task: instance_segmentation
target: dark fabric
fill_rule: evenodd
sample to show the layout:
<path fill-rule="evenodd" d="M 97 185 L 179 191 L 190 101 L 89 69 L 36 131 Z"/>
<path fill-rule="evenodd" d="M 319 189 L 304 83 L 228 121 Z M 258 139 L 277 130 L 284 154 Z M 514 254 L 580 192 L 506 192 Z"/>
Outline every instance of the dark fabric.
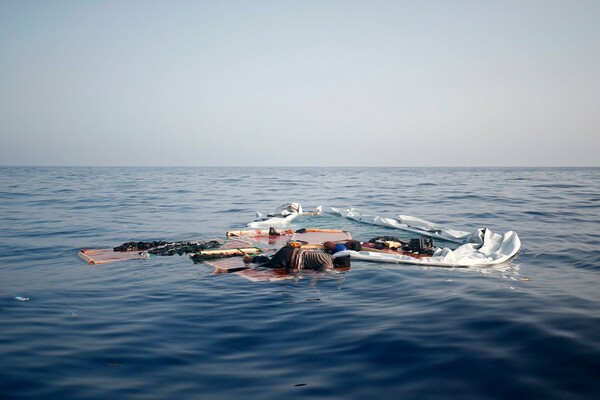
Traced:
<path fill-rule="evenodd" d="M 253 258 L 253 262 L 261 263 L 260 266 L 262 267 L 278 269 L 289 269 L 293 268 L 291 265 L 291 260 L 293 256 L 295 248 L 291 246 L 285 246 L 275 253 L 273 257 L 269 259 L 264 256 L 257 256 Z"/>
<path fill-rule="evenodd" d="M 260 264 L 268 262 L 271 259 L 267 256 L 261 255 L 257 256 L 254 256 L 252 259 L 252 263 L 256 263 Z"/>

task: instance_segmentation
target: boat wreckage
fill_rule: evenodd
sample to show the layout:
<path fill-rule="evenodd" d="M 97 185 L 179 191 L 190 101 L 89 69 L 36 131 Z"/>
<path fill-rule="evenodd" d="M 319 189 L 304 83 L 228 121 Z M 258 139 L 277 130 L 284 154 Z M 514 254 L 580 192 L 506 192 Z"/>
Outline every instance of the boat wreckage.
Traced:
<path fill-rule="evenodd" d="M 162 241 L 146 242 L 128 242 L 112 249 L 84 249 L 77 254 L 91 265 L 95 265 L 124 260 L 149 258 L 154 256 L 187 255 L 195 262 L 204 263 L 214 266 L 216 272 L 237 272 L 251 279 L 261 274 L 260 269 L 253 269 L 243 261 L 243 255 L 271 255 L 284 246 L 289 245 L 317 251 L 324 251 L 323 242 L 330 241 L 342 243 L 352 238 L 350 232 L 334 229 L 291 229 L 299 216 L 337 215 L 357 222 L 399 230 L 418 237 L 406 241 L 393 236 L 380 236 L 363 242 L 360 251 L 347 249 L 334 253 L 332 258 L 349 256 L 352 260 L 372 262 L 458 268 L 481 267 L 505 263 L 513 258 L 520 250 L 521 242 L 516 232 L 496 233 L 487 228 L 479 228 L 471 232 L 455 230 L 418 218 L 404 215 L 382 216 L 351 208 L 339 208 L 320 206 L 313 211 L 305 212 L 299 203 L 287 203 L 267 214 L 257 213 L 257 219 L 248 223 L 244 229 L 226 232 L 226 237 L 199 241 L 171 242 Z M 288 275 L 262 271 L 270 279 Z M 440 242 L 449 244 L 439 247 Z"/>

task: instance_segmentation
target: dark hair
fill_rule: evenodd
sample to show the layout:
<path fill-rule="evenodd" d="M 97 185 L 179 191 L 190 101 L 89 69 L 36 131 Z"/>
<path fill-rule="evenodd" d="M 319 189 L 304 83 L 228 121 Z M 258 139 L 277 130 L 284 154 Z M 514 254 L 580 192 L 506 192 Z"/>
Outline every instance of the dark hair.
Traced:
<path fill-rule="evenodd" d="M 356 251 L 360 251 L 362 250 L 362 246 L 360 242 L 356 240 L 350 240 L 345 243 L 345 246 L 350 250 Z"/>
<path fill-rule="evenodd" d="M 343 268 L 349 268 L 350 266 L 350 256 L 341 256 L 339 257 L 334 257 L 333 259 L 333 263 L 334 267 Z"/>

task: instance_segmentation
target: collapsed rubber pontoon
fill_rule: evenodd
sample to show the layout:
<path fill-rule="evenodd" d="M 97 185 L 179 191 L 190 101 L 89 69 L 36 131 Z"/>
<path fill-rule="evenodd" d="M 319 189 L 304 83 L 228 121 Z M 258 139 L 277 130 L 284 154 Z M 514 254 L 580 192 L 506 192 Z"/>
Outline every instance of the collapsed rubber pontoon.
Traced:
<path fill-rule="evenodd" d="M 435 249 L 432 255 L 415 257 L 414 255 L 399 252 L 365 251 L 356 252 L 348 250 L 333 255 L 340 256 L 348 255 L 353 259 L 368 261 L 446 267 L 470 267 L 501 264 L 508 261 L 516 255 L 520 248 L 521 244 L 519 237 L 515 232 L 510 231 L 503 234 L 494 233 L 488 229 L 479 229 L 468 238 L 468 242 L 453 250 L 447 247 Z"/>
<path fill-rule="evenodd" d="M 453 250 L 448 247 L 437 247 L 431 255 L 425 256 L 396 250 L 382 251 L 365 250 L 358 252 L 350 250 L 338 253 L 334 256 L 348 255 L 353 259 L 366 261 L 448 267 L 469 267 L 501 264 L 513 258 L 521 248 L 521 242 L 516 232 L 510 231 L 503 234 L 495 233 L 486 228 L 480 228 L 471 233 L 452 229 L 415 217 L 403 215 L 388 217 L 363 212 L 354 208 L 348 208 L 344 209 L 320 206 L 317 210 L 319 214 L 323 212 L 339 215 L 352 220 L 373 225 L 397 229 L 426 237 L 442 240 L 461 245 Z M 278 209 L 266 219 L 251 223 L 247 226 L 256 228 L 278 227 L 288 226 L 295 219 L 302 214 L 302 207 L 297 203 L 288 203 Z"/>

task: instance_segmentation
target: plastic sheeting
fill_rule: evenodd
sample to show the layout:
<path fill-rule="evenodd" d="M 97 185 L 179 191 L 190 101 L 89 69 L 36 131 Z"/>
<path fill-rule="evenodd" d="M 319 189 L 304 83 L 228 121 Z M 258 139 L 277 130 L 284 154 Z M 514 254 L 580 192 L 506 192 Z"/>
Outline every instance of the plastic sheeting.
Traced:
<path fill-rule="evenodd" d="M 432 238 L 440 239 L 462 245 L 453 250 L 449 248 L 438 248 L 432 256 L 417 258 L 401 254 L 363 251 L 359 252 L 348 251 L 336 253 L 336 256 L 348 254 L 354 259 L 372 261 L 448 267 L 467 267 L 502 264 L 515 256 L 521 247 L 521 243 L 517 233 L 510 231 L 503 234 L 495 233 L 486 228 L 478 229 L 472 233 L 452 229 L 415 217 L 400 215 L 393 217 L 384 217 L 366 213 L 354 208 L 340 209 L 327 206 L 323 211 L 337 214 L 353 220 L 374 225 L 390 227 Z"/>
<path fill-rule="evenodd" d="M 355 208 L 339 208 L 319 206 L 317 210 L 327 213 L 333 213 L 358 222 L 398 229 L 420 235 L 460 244 L 455 250 L 446 247 L 437 249 L 431 257 L 423 257 L 417 258 L 398 253 L 366 251 L 356 252 L 351 250 L 336 253 L 336 256 L 350 255 L 352 259 L 381 262 L 411 264 L 448 267 L 469 267 L 501 264 L 515 256 L 521 247 L 521 243 L 517 233 L 510 231 L 503 234 L 495 233 L 486 228 L 478 229 L 472 233 L 448 228 L 416 217 L 401 215 L 386 217 L 367 213 Z M 296 217 L 302 214 L 302 207 L 297 203 L 289 203 L 275 210 L 280 215 L 272 215 L 259 221 L 252 222 L 247 226 L 257 228 L 280 227 L 289 225 Z"/>
<path fill-rule="evenodd" d="M 323 207 L 323 212 L 334 213 L 356 221 L 369 224 L 394 228 L 425 236 L 444 240 L 456 243 L 465 243 L 472 233 L 452 229 L 440 226 L 434 223 L 415 217 L 402 215 L 398 215 L 394 217 L 385 217 L 366 213 L 354 208 L 341 209 L 330 207 Z"/>
<path fill-rule="evenodd" d="M 249 223 L 246 225 L 251 228 L 268 228 L 270 227 L 279 228 L 287 226 L 296 218 L 303 213 L 302 206 L 298 203 L 287 203 L 274 210 L 274 212 L 265 216 L 259 212 L 256 213 L 259 219 Z"/>

